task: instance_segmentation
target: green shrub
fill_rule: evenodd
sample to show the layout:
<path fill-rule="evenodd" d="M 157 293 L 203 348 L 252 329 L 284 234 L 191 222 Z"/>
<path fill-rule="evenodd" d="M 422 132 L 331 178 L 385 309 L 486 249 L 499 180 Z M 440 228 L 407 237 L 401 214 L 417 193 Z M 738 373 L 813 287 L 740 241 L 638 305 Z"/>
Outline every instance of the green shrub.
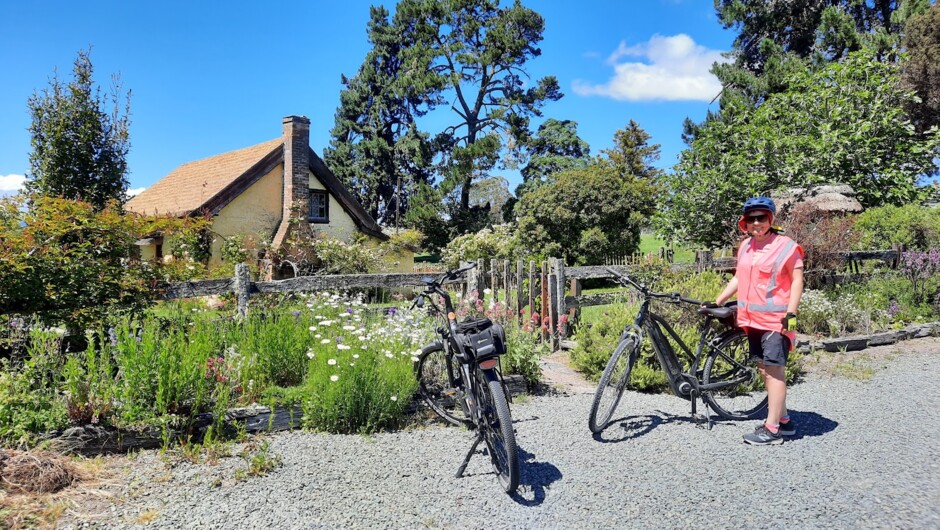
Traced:
<path fill-rule="evenodd" d="M 475 261 L 481 259 L 513 259 L 517 244 L 517 232 L 511 224 L 496 225 L 491 228 L 485 228 L 477 232 L 465 234 L 452 239 L 441 251 L 441 261 L 449 268 L 456 268 L 461 261 Z"/>
<path fill-rule="evenodd" d="M 854 229 L 860 233 L 860 239 L 855 247 L 862 251 L 890 247 L 894 245 L 904 245 L 905 249 L 925 251 L 931 248 L 940 248 L 940 208 L 925 208 L 916 204 L 910 204 L 903 206 L 885 206 L 869 209 L 858 215 Z"/>
<path fill-rule="evenodd" d="M 507 345 L 507 353 L 501 357 L 501 368 L 505 373 L 522 375 L 530 387 L 536 384 L 542 379 L 539 359 L 544 355 L 551 353 L 551 346 L 549 342 L 541 342 L 540 332 L 535 328 L 520 327 L 515 321 L 503 322 L 506 333 Z"/>
<path fill-rule="evenodd" d="M 152 287 L 155 281 L 167 279 L 167 271 L 187 273 L 186 260 L 165 264 L 161 262 L 142 262 L 133 255 L 134 241 L 157 232 L 178 238 L 200 231 L 206 221 L 192 218 L 178 219 L 124 215 L 116 203 L 98 211 L 86 202 L 39 196 L 1 200 L 0 208 L 7 217 L 0 225 L 0 307 L 36 314 L 45 323 L 53 325 L 64 323 L 72 329 L 83 330 L 116 313 L 142 311 L 155 292 Z"/>
<path fill-rule="evenodd" d="M 304 400 L 301 405 L 304 413 L 303 425 L 311 430 L 339 433 L 369 433 L 399 424 L 417 388 L 417 383 L 413 371 L 412 352 L 398 352 L 387 348 L 379 349 L 375 343 L 370 347 L 336 351 L 329 353 L 312 354 L 307 369 L 307 378 L 304 384 Z"/>
<path fill-rule="evenodd" d="M 61 368 L 61 361 L 59 353 L 60 339 L 50 331 L 31 330 L 25 359 L 21 367 L 12 366 L 8 360 L 0 358 L 0 445 L 30 445 L 35 442 L 38 434 L 68 426 L 68 414 L 65 406 L 58 396 L 58 374 Z"/>

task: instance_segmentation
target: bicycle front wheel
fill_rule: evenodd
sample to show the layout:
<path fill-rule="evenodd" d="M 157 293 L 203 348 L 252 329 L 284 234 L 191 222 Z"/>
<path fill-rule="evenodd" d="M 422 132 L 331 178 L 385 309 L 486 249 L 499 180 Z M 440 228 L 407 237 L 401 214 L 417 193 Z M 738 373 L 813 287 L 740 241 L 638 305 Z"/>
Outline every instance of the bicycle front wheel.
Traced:
<path fill-rule="evenodd" d="M 497 474 L 500 483 L 506 493 L 512 494 L 518 486 L 520 474 L 518 458 L 518 452 L 508 403 L 503 388 L 502 382 L 493 370 L 477 371 L 479 386 L 482 423 L 478 426 L 482 431 L 492 465 Z"/>
<path fill-rule="evenodd" d="M 704 366 L 703 382 L 706 387 L 702 394 L 713 410 L 724 419 L 735 420 L 753 419 L 767 409 L 767 394 L 762 377 L 756 365 L 749 360 L 750 354 L 747 335 L 739 330 L 730 334 L 711 350 Z"/>
<path fill-rule="evenodd" d="M 459 426 L 469 424 L 458 401 L 460 397 L 460 365 L 442 349 L 435 349 L 423 353 L 419 359 L 417 370 L 419 393 L 432 410 L 449 423 Z"/>
<path fill-rule="evenodd" d="M 607 364 L 596 389 L 589 417 L 589 429 L 594 433 L 599 433 L 607 426 L 626 388 L 637 354 L 639 343 L 636 336 L 631 335 L 621 340 Z"/>

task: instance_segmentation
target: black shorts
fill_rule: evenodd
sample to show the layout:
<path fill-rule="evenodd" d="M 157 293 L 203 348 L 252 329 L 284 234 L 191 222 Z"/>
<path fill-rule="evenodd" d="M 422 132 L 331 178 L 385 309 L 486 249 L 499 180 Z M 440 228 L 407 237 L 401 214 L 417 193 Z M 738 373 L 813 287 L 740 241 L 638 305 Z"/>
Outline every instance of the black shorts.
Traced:
<path fill-rule="evenodd" d="M 754 329 L 747 329 L 747 336 L 749 344 L 750 356 L 751 361 L 767 365 L 778 366 L 785 366 L 790 348 L 790 342 L 789 338 L 779 332 Z"/>

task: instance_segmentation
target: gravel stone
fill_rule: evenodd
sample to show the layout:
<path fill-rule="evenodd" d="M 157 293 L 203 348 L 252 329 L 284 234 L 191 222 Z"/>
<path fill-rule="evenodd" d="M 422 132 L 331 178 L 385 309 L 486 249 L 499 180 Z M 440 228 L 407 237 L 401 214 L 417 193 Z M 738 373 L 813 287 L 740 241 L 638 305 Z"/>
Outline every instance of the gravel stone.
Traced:
<path fill-rule="evenodd" d="M 238 470 L 248 469 L 244 458 L 223 458 L 216 464 L 165 463 L 157 452 L 146 451 L 131 462 L 125 492 L 107 518 L 72 519 L 65 527 L 176 529 L 181 528 L 390 529 L 413 528 L 493 529 L 642 528 L 940 528 L 940 406 L 937 389 L 940 378 L 940 341 L 934 340 L 931 350 L 905 354 L 905 344 L 894 345 L 900 354 L 878 361 L 873 378 L 864 381 L 813 373 L 791 388 L 788 400 L 800 431 L 781 446 L 757 447 L 742 444 L 742 434 L 753 429 L 755 422 L 720 422 L 709 432 L 690 418 L 688 402 L 674 396 L 627 393 L 618 409 L 615 422 L 601 434 L 593 437 L 586 426 L 592 397 L 589 393 L 537 396 L 515 402 L 512 409 L 522 465 L 522 487 L 514 497 L 503 494 L 483 455 L 474 456 L 463 479 L 453 476 L 472 440 L 470 431 L 437 425 L 365 436 L 288 432 L 264 437 L 283 464 L 266 475 L 237 479 Z"/>

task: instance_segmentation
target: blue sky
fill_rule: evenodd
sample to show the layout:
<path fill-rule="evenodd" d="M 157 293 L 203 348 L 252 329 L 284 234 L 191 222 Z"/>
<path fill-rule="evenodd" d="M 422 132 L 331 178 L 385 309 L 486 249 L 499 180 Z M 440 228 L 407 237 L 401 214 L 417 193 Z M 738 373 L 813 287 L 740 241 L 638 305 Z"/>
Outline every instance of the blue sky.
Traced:
<path fill-rule="evenodd" d="M 68 80 L 77 51 L 91 46 L 96 81 L 107 89 L 112 74 L 119 73 L 124 88 L 132 90 L 131 152 L 128 157 L 131 189 L 147 188 L 180 164 L 276 138 L 281 134 L 281 117 L 296 114 L 311 118 L 311 147 L 320 154 L 327 145 L 341 88 L 340 74 L 353 75 L 369 49 L 365 31 L 371 1 L 188 1 L 140 2 L 92 0 L 85 2 L 3 0 L 0 4 L 0 66 L 0 193 L 10 193 L 19 186 L 28 170 L 29 141 L 27 100 L 33 92 L 44 88 L 56 68 L 60 79 Z M 634 118 L 662 147 L 661 167 L 671 167 L 684 146 L 679 136 L 685 116 L 701 121 L 720 87 L 707 68 L 730 48 L 735 34 L 719 26 L 711 0 L 580 0 L 524 0 L 524 4 L 540 13 L 547 20 L 541 55 L 527 66 L 533 78 L 555 74 L 566 97 L 545 106 L 545 116 L 578 121 L 580 134 L 590 145 L 593 154 L 611 146 L 613 134 Z M 517 172 L 501 172 L 514 188 L 519 179 Z M 394 2 L 383 2 L 391 10 Z"/>

